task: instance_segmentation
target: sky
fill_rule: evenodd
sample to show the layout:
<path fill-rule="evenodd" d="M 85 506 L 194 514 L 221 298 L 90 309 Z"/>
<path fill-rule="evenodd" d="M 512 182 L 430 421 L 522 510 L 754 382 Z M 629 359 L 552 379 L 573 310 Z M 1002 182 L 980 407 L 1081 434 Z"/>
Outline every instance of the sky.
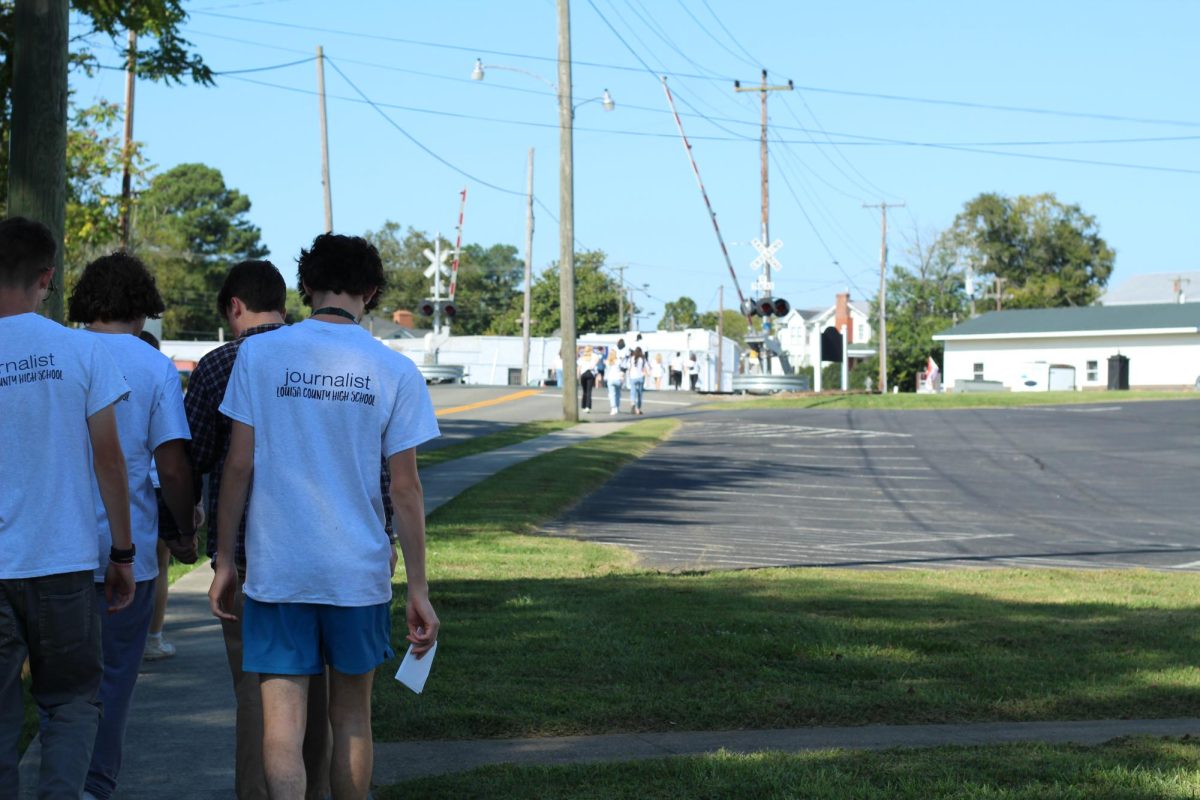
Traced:
<path fill-rule="evenodd" d="M 1118 254 L 1110 286 L 1138 274 L 1200 269 L 1191 241 L 1200 183 L 1199 3 L 1182 0 L 1011 0 L 1006 3 L 752 0 L 572 0 L 576 248 L 604 249 L 611 268 L 623 264 L 646 330 L 655 327 L 665 301 L 689 295 L 702 310 L 735 304 L 737 294 L 666 100 L 660 76 L 666 74 L 743 292 L 756 280 L 750 240 L 760 235 L 760 102 L 757 93 L 734 93 L 733 80 L 756 83 L 765 67 L 771 84 L 793 83 L 794 91 L 770 94 L 770 235 L 782 241 L 774 293 L 800 308 L 827 308 L 841 290 L 869 300 L 879 291 L 880 214 L 863 204 L 905 204 L 888 212 L 890 263 L 902 265 L 915 238 L 930 239 L 981 191 L 1015 195 L 1048 192 L 1096 217 L 1101 234 Z M 334 230 L 359 235 L 390 220 L 453 239 L 462 188 L 468 189 L 463 242 L 513 244 L 524 257 L 527 152 L 535 148 L 535 275 L 559 256 L 558 109 L 555 97 L 556 13 L 554 0 L 344 0 L 196 0 L 182 33 L 219 75 L 216 87 L 138 83 L 134 134 L 159 172 L 186 161 L 210 164 L 252 201 L 251 217 L 285 276 L 293 276 L 295 256 L 323 227 L 315 50 L 324 47 Z M 119 70 L 102 70 L 93 78 L 73 73 L 74 102 L 122 101 L 124 76 Z M 102 64 L 120 65 L 117 50 L 101 38 L 93 41 Z M 610 113 L 594 101 L 607 88 L 617 105 Z M 469 79 L 477 56 L 486 65 L 484 81 Z"/>

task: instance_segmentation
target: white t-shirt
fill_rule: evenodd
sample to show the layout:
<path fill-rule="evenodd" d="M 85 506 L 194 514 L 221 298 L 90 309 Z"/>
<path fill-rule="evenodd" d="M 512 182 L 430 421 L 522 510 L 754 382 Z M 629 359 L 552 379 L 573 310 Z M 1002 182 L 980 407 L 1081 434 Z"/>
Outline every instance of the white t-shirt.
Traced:
<path fill-rule="evenodd" d="M 126 396 L 130 390 L 108 352 L 91 336 L 69 329 L 31 312 L 0 318 L 0 439 L 5 445 L 0 470 L 0 579 L 15 579 L 95 569 L 101 563 L 98 546 L 99 528 L 92 500 L 93 468 L 87 419 Z"/>
<path fill-rule="evenodd" d="M 242 344 L 219 412 L 255 429 L 253 485 L 246 524 L 247 572 L 244 594 L 260 602 L 301 602 L 351 607 L 373 605 L 391 601 L 390 543 L 386 535 L 379 472 L 381 460 L 440 435 L 424 378 L 411 360 L 381 344 L 360 326 L 309 320 L 252 337 Z"/>
<path fill-rule="evenodd" d="M 117 423 L 128 476 L 132 541 L 136 548 L 134 581 L 148 580 L 157 576 L 158 509 L 151 474 L 152 453 L 157 447 L 171 440 L 190 440 L 191 436 L 184 409 L 181 385 L 177 369 L 170 359 L 136 336 L 125 334 L 84 332 L 99 341 L 112 356 L 130 388 L 129 400 L 116 407 Z M 100 553 L 107 553 L 111 545 L 111 532 L 98 487 L 93 479 L 95 512 L 100 525 Z M 95 581 L 104 581 L 102 568 L 95 573 Z"/>
<path fill-rule="evenodd" d="M 677 355 L 672 357 L 669 362 L 669 370 L 677 372 L 683 372 L 683 359 Z"/>

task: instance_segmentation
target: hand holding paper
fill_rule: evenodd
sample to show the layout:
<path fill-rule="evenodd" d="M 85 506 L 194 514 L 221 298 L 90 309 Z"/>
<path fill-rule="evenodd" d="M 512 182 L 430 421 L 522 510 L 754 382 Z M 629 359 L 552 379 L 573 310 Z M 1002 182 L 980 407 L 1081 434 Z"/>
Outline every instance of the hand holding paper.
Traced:
<path fill-rule="evenodd" d="M 414 646 L 410 645 L 395 676 L 395 678 L 416 693 L 421 694 L 428 677 L 437 648 L 437 643 L 435 640 L 431 647 L 421 656 L 414 655 Z"/>

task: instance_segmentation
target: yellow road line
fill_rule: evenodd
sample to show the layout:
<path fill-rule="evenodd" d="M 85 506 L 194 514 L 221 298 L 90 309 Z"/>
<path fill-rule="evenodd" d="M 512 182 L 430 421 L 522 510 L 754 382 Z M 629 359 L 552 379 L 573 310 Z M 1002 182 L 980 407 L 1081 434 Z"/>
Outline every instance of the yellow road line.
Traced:
<path fill-rule="evenodd" d="M 499 397 L 467 404 L 453 407 L 435 410 L 435 414 L 439 417 L 496 405 L 515 400 L 539 394 L 539 390 L 533 389 L 528 389 Z"/>

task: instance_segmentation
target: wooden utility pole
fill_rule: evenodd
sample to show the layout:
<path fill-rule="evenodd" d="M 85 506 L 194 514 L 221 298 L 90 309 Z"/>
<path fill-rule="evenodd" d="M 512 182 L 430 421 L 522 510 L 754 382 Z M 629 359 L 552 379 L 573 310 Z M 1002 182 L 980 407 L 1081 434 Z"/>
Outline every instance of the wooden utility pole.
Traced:
<path fill-rule="evenodd" d="M 735 81 L 735 92 L 759 92 L 761 100 L 761 232 L 763 246 L 769 246 L 771 242 L 769 234 L 768 125 L 767 97 L 770 91 L 793 91 L 793 83 L 790 79 L 786 85 L 767 85 L 767 69 L 761 69 L 761 85 L 743 87 L 739 81 Z M 770 347 L 765 342 L 763 347 L 765 372 L 770 375 L 771 369 Z M 771 266 L 769 260 L 764 266 L 764 276 L 767 286 L 771 284 Z M 771 335 L 771 320 L 769 316 L 764 316 L 763 321 L 764 335 Z"/>
<path fill-rule="evenodd" d="M 624 278 L 624 274 L 627 267 L 626 265 L 619 265 L 614 268 L 619 274 L 619 288 L 618 297 L 619 303 L 617 333 L 623 333 L 627 330 L 625 327 L 625 295 L 626 291 Z"/>
<path fill-rule="evenodd" d="M 13 15 L 11 118 L 7 212 L 10 216 L 23 216 L 46 224 L 58 244 L 55 260 L 58 287 L 63 287 L 63 243 L 65 238 L 68 29 L 68 0 L 16 0 Z M 56 291 L 48 299 L 43 312 L 61 323 L 64 319 L 63 291 Z"/>
<path fill-rule="evenodd" d="M 723 314 L 724 310 L 723 297 L 723 285 L 719 286 L 718 301 L 718 307 L 717 330 L 718 341 L 717 362 L 717 375 L 716 390 L 719 394 L 723 389 L 722 382 L 723 384 Z"/>
<path fill-rule="evenodd" d="M 522 367 L 521 378 L 522 386 L 529 386 L 529 371 L 531 328 L 531 296 L 534 217 L 533 175 L 534 165 L 534 149 L 530 147 L 528 155 L 527 184 L 527 202 L 523 309 L 522 332 Z"/>
<path fill-rule="evenodd" d="M 995 294 L 996 310 L 998 311 L 1002 310 L 1003 290 L 1003 285 L 1006 281 L 1006 279 L 1000 276 L 995 276 Z"/>
<path fill-rule="evenodd" d="M 575 275 L 574 258 L 573 126 L 572 83 L 569 0 L 557 0 L 558 78 L 557 84 L 560 118 L 560 293 L 561 357 L 564 365 L 562 394 L 563 416 L 565 421 L 578 422 L 579 416 L 576 395 L 577 378 L 575 369 L 567 367 L 576 363 Z"/>
<path fill-rule="evenodd" d="M 321 173 L 324 201 L 324 221 L 326 234 L 333 231 L 333 225 L 331 191 L 329 163 L 325 85 L 323 47 L 318 45 L 316 49 L 317 77 L 322 164 Z"/>
<path fill-rule="evenodd" d="M 126 75 L 122 189 L 122 196 L 120 214 L 120 236 L 123 249 L 128 252 L 130 248 L 131 237 L 130 222 L 132 199 L 132 167 L 133 145 L 134 102 L 135 96 L 137 33 L 131 29 L 128 33 L 128 47 Z"/>
<path fill-rule="evenodd" d="M 887 253 L 887 209 L 904 207 L 906 203 L 890 204 L 882 201 L 878 204 L 863 204 L 864 208 L 881 208 L 882 218 L 880 260 L 880 286 L 878 302 L 879 316 L 879 386 L 881 395 L 887 393 L 887 328 L 886 305 L 886 275 Z"/>

